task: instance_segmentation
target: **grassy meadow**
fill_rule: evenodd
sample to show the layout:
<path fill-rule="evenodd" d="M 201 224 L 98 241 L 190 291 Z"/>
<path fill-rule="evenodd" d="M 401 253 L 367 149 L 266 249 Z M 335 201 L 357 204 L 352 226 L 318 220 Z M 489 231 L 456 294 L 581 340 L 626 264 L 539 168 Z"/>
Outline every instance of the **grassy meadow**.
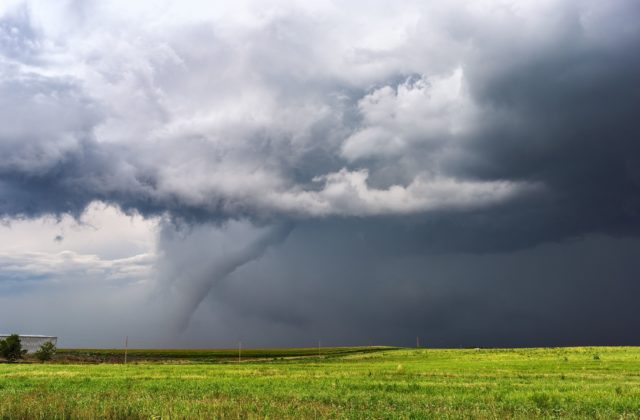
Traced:
<path fill-rule="evenodd" d="M 322 349 L 319 357 L 316 349 L 249 350 L 243 352 L 243 361 L 237 362 L 237 350 L 137 350 L 129 352 L 130 364 L 113 363 L 123 356 L 121 352 L 110 350 L 62 350 L 53 363 L 0 364 L 0 418 L 148 418 L 389 418 L 640 418 L 640 347 L 596 347 L 524 349 L 402 349 L 378 347 Z"/>

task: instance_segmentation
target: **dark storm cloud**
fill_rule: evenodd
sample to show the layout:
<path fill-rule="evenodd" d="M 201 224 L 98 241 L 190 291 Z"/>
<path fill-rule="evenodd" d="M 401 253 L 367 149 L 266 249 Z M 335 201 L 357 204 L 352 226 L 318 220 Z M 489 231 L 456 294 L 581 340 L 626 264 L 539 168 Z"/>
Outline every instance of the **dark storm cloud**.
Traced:
<path fill-rule="evenodd" d="M 170 25 L 149 11 L 149 26 L 122 21 L 120 8 L 84 2 L 82 15 L 72 13 L 77 24 L 70 28 L 38 13 L 37 2 L 8 12 L 0 18 L 0 216 L 6 219 L 66 213 L 78 216 L 92 201 L 102 201 L 147 216 L 167 216 L 157 247 L 163 258 L 157 264 L 163 297 L 174 301 L 170 313 L 184 326 L 194 314 L 188 336 L 207 330 L 207 313 L 217 320 L 218 334 L 230 336 L 241 330 L 260 344 L 298 343 L 310 334 L 340 340 L 402 342 L 419 333 L 431 345 L 510 345 L 630 342 L 628 332 L 637 327 L 630 297 L 635 292 L 640 221 L 640 88 L 640 6 L 634 1 L 588 2 L 517 2 L 512 7 L 456 2 L 405 2 L 389 11 L 386 3 L 369 7 L 360 22 L 361 8 L 346 4 L 343 11 L 276 6 L 262 14 L 256 4 L 254 20 L 242 15 L 206 16 L 207 24 L 178 15 Z"/>
<path fill-rule="evenodd" d="M 598 29 L 607 33 L 596 43 L 585 24 L 586 16 L 574 13 L 560 19 L 554 24 L 562 27 L 561 35 L 545 50 L 527 54 L 518 49 L 518 42 L 506 47 L 496 63 L 470 70 L 470 82 L 476 98 L 490 108 L 487 121 L 458 163 L 459 170 L 480 177 L 536 180 L 548 186 L 553 199 L 539 204 L 540 217 L 545 217 L 549 235 L 577 234 L 596 231 L 620 234 L 637 234 L 640 220 L 640 185 L 638 175 L 640 148 L 640 127 L 635 110 L 640 102 L 640 57 L 632 52 L 640 46 L 640 27 L 635 18 L 627 20 L 623 16 L 640 16 L 638 3 L 613 2 L 612 8 L 618 13 Z"/>
<path fill-rule="evenodd" d="M 640 287 L 637 282 L 639 241 L 635 239 L 616 239 L 598 236 L 539 246 L 515 252 L 473 254 L 457 253 L 405 256 L 384 253 L 368 240 L 366 232 L 347 228 L 338 233 L 324 225 L 297 228 L 284 245 L 273 249 L 267 257 L 245 266 L 213 289 L 206 307 L 200 308 L 190 338 L 196 342 L 203 326 L 211 329 L 210 337 L 219 345 L 233 345 L 235 339 L 256 346 L 278 343 L 312 346 L 319 338 L 325 345 L 352 344 L 395 344 L 411 346 L 419 335 L 422 345 L 449 347 L 614 344 L 639 344 L 638 337 L 630 332 L 638 329 L 634 297 Z"/>

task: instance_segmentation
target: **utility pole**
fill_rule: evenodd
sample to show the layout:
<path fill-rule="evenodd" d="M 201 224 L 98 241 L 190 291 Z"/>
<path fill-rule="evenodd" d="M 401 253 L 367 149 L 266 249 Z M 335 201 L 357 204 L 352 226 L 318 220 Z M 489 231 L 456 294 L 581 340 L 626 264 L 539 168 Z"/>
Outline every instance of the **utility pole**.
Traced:
<path fill-rule="evenodd" d="M 125 339 L 125 349 L 124 358 L 124 362 L 125 366 L 127 364 L 128 346 L 128 336 L 126 336 Z"/>
<path fill-rule="evenodd" d="M 321 342 L 322 341 L 318 340 L 318 358 L 320 358 L 320 357 L 321 351 L 320 353 Z"/>
<path fill-rule="evenodd" d="M 420 348 L 420 344 L 419 337 L 418 335 L 416 338 L 416 347 L 419 348 Z"/>
<path fill-rule="evenodd" d="M 238 361 L 240 364 L 241 360 L 241 355 L 242 343 L 240 340 L 238 343 Z"/>

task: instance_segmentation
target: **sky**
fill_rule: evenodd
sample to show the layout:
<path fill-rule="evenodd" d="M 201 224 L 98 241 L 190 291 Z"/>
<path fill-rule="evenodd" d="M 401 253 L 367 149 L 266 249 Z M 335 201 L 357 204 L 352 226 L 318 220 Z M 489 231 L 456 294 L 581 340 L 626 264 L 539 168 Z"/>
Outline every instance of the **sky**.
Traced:
<path fill-rule="evenodd" d="M 507 1 L 417 0 L 329 1 L 241 0 L 213 2 L 193 0 L 8 0 L 0 3 L 0 332 L 58 335 L 60 347 L 119 347 L 127 336 L 132 347 L 235 347 L 343 345 L 416 345 L 435 347 L 489 347 L 640 344 L 640 174 L 640 3 L 634 0 L 537 0 Z"/>

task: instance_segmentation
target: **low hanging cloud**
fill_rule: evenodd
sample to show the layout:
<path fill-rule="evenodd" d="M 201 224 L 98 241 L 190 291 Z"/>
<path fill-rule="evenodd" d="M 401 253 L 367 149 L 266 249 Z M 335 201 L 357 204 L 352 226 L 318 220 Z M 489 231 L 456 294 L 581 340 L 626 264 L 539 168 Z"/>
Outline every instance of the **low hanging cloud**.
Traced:
<path fill-rule="evenodd" d="M 297 213 L 313 216 L 330 216 L 334 215 L 351 216 L 398 215 L 423 212 L 435 210 L 463 208 L 470 209 L 498 203 L 535 186 L 505 181 L 486 181 L 482 182 L 462 181 L 451 178 L 439 178 L 431 179 L 425 174 L 418 174 L 408 186 L 393 185 L 387 189 L 374 189 L 367 186 L 368 170 L 350 171 L 344 170 L 314 178 L 313 181 L 325 183 L 320 191 L 303 191 L 285 194 L 273 198 L 274 206 L 286 212 Z"/>
<path fill-rule="evenodd" d="M 156 248 L 90 260 L 108 278 L 106 264 L 135 255 L 154 255 L 156 279 L 150 287 L 173 302 L 178 327 L 198 323 L 207 303 L 226 291 L 228 279 L 244 282 L 254 266 L 271 262 L 296 263 L 277 253 L 295 237 L 301 254 L 318 255 L 314 239 L 322 229 L 333 233 L 325 242 L 331 248 L 353 237 L 367 238 L 342 251 L 356 265 L 375 257 L 391 268 L 398 256 L 458 255 L 462 261 L 475 255 L 518 252 L 573 240 L 602 243 L 640 234 L 640 132 L 636 116 L 640 103 L 640 55 L 640 7 L 632 0 L 575 2 L 567 0 L 502 2 L 421 1 L 296 4 L 280 0 L 221 3 L 205 7 L 197 1 L 125 2 L 15 0 L 0 4 L 0 219 L 6 223 L 50 216 L 82 218 L 98 202 L 159 224 Z M 12 278 L 30 272 L 40 279 L 43 270 L 26 262 L 24 254 L 6 253 L 2 260 Z M 90 251 L 62 249 L 31 256 L 35 260 L 70 258 L 81 267 Z M 328 291 L 350 281 L 350 268 L 333 272 L 337 280 L 325 284 Z M 290 319 L 277 315 L 273 320 L 309 325 L 311 312 Z M 446 276 L 447 271 L 416 267 L 412 275 Z M 443 314 L 452 294 L 445 293 L 437 306 Z M 485 277 L 487 295 L 499 286 Z M 66 234 L 56 246 L 73 247 Z M 344 262 L 337 250 L 326 261 Z M 619 274 L 620 285 L 631 277 Z M 368 274 L 354 269 L 360 279 Z"/>

